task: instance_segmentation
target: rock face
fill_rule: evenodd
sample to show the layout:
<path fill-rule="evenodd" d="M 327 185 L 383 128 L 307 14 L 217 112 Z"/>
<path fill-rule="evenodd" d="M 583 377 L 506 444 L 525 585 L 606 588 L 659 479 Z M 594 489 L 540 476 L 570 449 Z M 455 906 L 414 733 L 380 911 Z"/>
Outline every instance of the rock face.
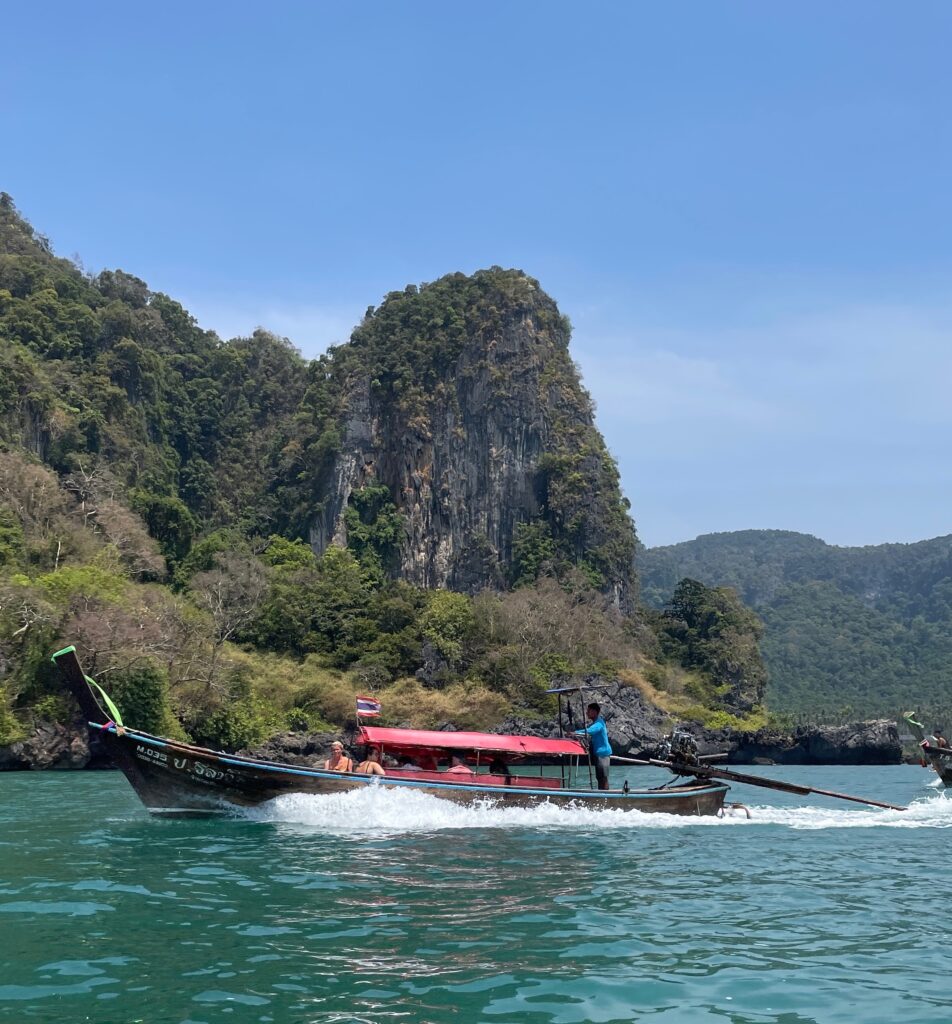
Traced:
<path fill-rule="evenodd" d="M 0 747 L 0 770 L 35 770 L 84 768 L 90 765 L 91 755 L 84 724 L 80 722 L 69 725 L 37 719 L 33 724 L 33 731 L 26 740 Z"/>
<path fill-rule="evenodd" d="M 779 764 L 898 764 L 902 762 L 902 748 L 896 724 L 888 720 L 876 720 L 835 727 L 827 726 L 799 728 L 792 734 L 784 734 L 766 730 L 751 734 L 728 734 L 721 749 L 730 751 L 730 761 L 737 764 L 756 763 L 757 759 L 768 759 Z M 716 745 L 717 737 L 711 735 L 710 740 Z"/>
<path fill-rule="evenodd" d="M 249 756 L 288 764 L 313 767 L 323 763 L 330 753 L 331 744 L 336 740 L 340 739 L 347 743 L 347 737 L 336 733 L 317 733 L 287 732 L 273 736 L 265 744 L 238 752 L 244 756 Z M 348 750 L 348 755 L 353 756 L 352 752 Z"/>
<path fill-rule="evenodd" d="M 658 708 L 646 701 L 638 690 L 619 681 L 594 679 L 587 682 L 583 700 L 576 694 L 572 695 L 571 703 L 563 702 L 562 729 L 565 736 L 588 724 L 583 707 L 593 700 L 601 704 L 614 754 L 622 756 L 635 756 L 652 751 L 670 730 L 667 717 Z M 553 738 L 559 736 L 559 721 L 552 719 L 530 719 L 512 716 L 492 731 L 504 734 L 519 734 Z"/>
<path fill-rule="evenodd" d="M 542 556 L 583 567 L 620 608 L 630 609 L 634 598 L 634 532 L 618 487 L 617 469 L 593 423 L 592 408 L 568 352 L 568 325 L 551 299 L 522 272 L 493 269 L 469 277 L 458 275 L 392 295 L 357 328 L 349 345 L 333 352 L 331 373 L 348 372 L 337 384 L 342 390 L 340 444 L 323 478 L 322 494 L 310 528 L 310 543 L 319 554 L 331 543 L 347 543 L 345 512 L 354 490 L 385 483 L 403 517 L 404 531 L 397 554 L 395 573 L 415 585 L 472 592 L 509 579 L 519 524 L 539 524 Z"/>

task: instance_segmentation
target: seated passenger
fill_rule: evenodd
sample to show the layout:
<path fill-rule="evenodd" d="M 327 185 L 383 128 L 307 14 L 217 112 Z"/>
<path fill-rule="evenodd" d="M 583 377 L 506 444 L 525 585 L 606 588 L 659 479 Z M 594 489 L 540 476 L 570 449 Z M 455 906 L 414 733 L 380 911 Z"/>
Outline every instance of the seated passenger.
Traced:
<path fill-rule="evenodd" d="M 494 775 L 499 775 L 504 776 L 504 785 L 511 785 L 512 780 L 508 765 L 502 758 L 497 756 L 493 758 L 489 766 L 489 774 Z"/>
<path fill-rule="evenodd" d="M 345 772 L 349 772 L 353 771 L 353 760 L 344 755 L 344 748 L 342 742 L 336 740 L 331 747 L 331 754 L 329 758 L 325 760 L 323 766 L 325 770 Z"/>
<path fill-rule="evenodd" d="M 447 769 L 447 773 L 464 774 L 471 775 L 475 774 L 473 771 L 459 756 L 453 755 L 451 758 L 451 766 Z"/>
<path fill-rule="evenodd" d="M 372 747 L 368 749 L 365 760 L 360 763 L 356 770 L 359 774 L 384 776 L 387 773 L 380 763 L 381 752 L 378 748 Z"/>

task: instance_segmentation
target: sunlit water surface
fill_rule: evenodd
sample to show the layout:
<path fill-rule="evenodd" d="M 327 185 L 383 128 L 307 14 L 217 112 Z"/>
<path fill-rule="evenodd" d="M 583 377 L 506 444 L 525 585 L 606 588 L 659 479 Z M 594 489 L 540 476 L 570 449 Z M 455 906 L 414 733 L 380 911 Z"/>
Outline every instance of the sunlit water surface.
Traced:
<path fill-rule="evenodd" d="M 766 772 L 799 782 L 913 805 L 904 814 L 735 787 L 733 797 L 749 803 L 754 819 L 710 820 L 583 810 L 460 808 L 421 794 L 394 794 L 378 789 L 336 797 L 287 797 L 237 821 L 151 819 L 118 773 L 0 775 L 0 1019 L 15 1021 L 199 1022 L 356 1022 L 566 1024 L 624 1022 L 936 1022 L 952 1020 L 951 903 L 952 803 L 917 766 L 884 768 L 784 768 Z M 661 775 L 630 773 L 633 785 L 653 784 Z"/>

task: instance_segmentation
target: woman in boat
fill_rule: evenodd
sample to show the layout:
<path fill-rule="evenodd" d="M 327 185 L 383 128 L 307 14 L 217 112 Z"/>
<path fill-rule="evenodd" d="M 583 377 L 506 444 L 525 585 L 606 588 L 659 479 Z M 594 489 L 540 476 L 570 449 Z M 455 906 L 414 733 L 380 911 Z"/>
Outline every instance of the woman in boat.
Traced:
<path fill-rule="evenodd" d="M 365 760 L 360 763 L 356 770 L 359 774 L 384 776 L 387 773 L 380 763 L 380 749 L 371 746 L 367 751 Z"/>
<path fill-rule="evenodd" d="M 354 767 L 353 760 L 344 755 L 344 748 L 342 742 L 338 741 L 333 741 L 331 748 L 331 754 L 329 758 L 324 761 L 324 770 L 343 772 L 352 772 Z"/>

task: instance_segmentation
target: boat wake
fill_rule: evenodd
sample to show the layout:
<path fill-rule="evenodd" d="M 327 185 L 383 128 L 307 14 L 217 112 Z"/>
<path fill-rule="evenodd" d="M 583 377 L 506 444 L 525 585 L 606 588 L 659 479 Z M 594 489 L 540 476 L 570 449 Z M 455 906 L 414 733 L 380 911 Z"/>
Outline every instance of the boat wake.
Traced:
<path fill-rule="evenodd" d="M 750 804 L 751 820 L 742 811 L 727 811 L 723 818 L 687 816 L 544 804 L 529 808 L 503 808 L 489 801 L 464 807 L 423 793 L 371 787 L 363 790 L 331 795 L 287 794 L 246 812 L 245 817 L 259 822 L 279 823 L 341 835 L 387 835 L 467 829 L 541 829 L 585 831 L 616 829 L 782 826 L 800 830 L 846 828 L 952 828 L 952 800 L 940 794 L 915 801 L 906 811 L 812 806 L 784 807 Z"/>

